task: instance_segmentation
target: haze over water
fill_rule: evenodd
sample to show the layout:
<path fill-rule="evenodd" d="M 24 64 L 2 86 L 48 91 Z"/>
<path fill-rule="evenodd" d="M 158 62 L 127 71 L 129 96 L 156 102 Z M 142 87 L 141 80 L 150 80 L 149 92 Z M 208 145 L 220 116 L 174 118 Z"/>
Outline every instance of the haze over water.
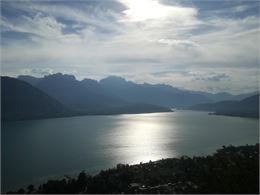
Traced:
<path fill-rule="evenodd" d="M 89 173 L 95 173 L 102 169 L 115 167 L 117 163 L 125 163 L 132 164 L 165 158 L 176 157 L 182 155 L 202 155 L 209 154 L 222 146 L 231 144 L 235 145 L 254 144 L 258 142 L 259 132 L 259 120 L 255 119 L 223 116 L 217 116 L 209 115 L 205 112 L 185 111 L 179 111 L 171 113 L 161 113 L 124 115 L 102 116 L 86 116 L 14 122 L 7 122 L 2 124 L 2 191 L 8 190 L 32 183 L 40 183 L 50 178 L 56 178 L 61 177 L 65 174 L 71 175 L 78 174 L 82 169 Z"/>

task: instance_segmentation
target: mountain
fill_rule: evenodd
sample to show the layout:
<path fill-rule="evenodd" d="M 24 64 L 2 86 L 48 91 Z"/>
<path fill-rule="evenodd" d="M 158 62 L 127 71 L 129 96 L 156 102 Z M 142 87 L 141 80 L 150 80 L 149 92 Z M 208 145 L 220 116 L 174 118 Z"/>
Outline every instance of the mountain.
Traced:
<path fill-rule="evenodd" d="M 240 101 L 232 100 L 234 101 L 222 101 L 214 103 L 206 104 L 200 104 L 190 107 L 190 109 L 194 110 L 207 111 L 211 111 L 218 115 L 228 115 L 232 116 L 251 117 L 258 118 L 259 116 L 259 94 L 257 94 L 244 99 Z"/>
<path fill-rule="evenodd" d="M 163 106 L 168 107 L 172 107 L 181 108 L 193 105 L 195 104 L 212 102 L 212 100 L 203 95 L 199 94 L 192 93 L 188 91 L 184 91 L 173 87 L 169 85 L 165 85 L 161 84 L 154 85 L 145 83 L 143 84 L 137 84 L 133 82 L 126 81 L 126 80 L 120 77 L 111 76 L 104 79 L 100 80 L 100 84 L 103 88 L 105 90 L 111 95 L 125 100 L 129 102 L 135 103 L 137 102 L 141 103 L 145 103 Z"/>
<path fill-rule="evenodd" d="M 99 108 L 125 106 L 131 104 L 136 104 L 140 103 L 151 104 L 165 107 L 186 108 L 198 104 L 210 103 L 227 100 L 240 100 L 258 93 L 256 92 L 238 95 L 233 95 L 229 93 L 221 93 L 213 94 L 205 92 L 183 90 L 164 84 L 154 84 L 154 85 L 146 83 L 142 84 L 138 84 L 130 81 L 127 81 L 123 78 L 115 76 L 111 76 L 98 81 L 90 79 L 86 79 L 79 81 L 72 75 L 57 73 L 58 74 L 49 75 L 42 78 L 37 78 L 30 76 L 20 76 L 17 78 L 27 82 L 40 89 L 49 95 L 55 98 L 64 104 L 74 109 L 81 110 L 89 109 L 90 110 L 96 109 L 101 110 Z M 70 94 L 66 92 L 70 90 Z"/>
<path fill-rule="evenodd" d="M 77 115 L 88 115 L 93 114 L 98 115 L 109 114 L 138 113 L 161 112 L 170 112 L 171 110 L 167 108 L 161 106 L 153 105 L 145 103 L 131 103 L 117 97 L 115 97 L 110 94 L 105 90 L 101 86 L 96 80 L 89 79 L 85 79 L 81 81 L 76 80 L 76 79 L 73 75 L 69 75 L 58 73 L 57 74 L 49 75 L 42 78 L 34 78 L 30 76 L 19 76 L 18 78 L 26 81 L 32 84 L 40 90 L 57 100 L 72 110 Z"/>
<path fill-rule="evenodd" d="M 75 76 L 58 73 L 57 74 L 49 75 L 42 78 L 35 86 L 36 87 L 62 103 L 72 109 L 79 111 L 89 112 L 95 110 L 100 110 L 101 108 L 118 106 L 122 106 L 126 104 L 124 101 L 117 98 L 112 97 L 106 94 L 96 81 L 88 79 L 81 81 L 76 80 Z"/>
<path fill-rule="evenodd" d="M 15 120 L 32 119 L 43 118 L 64 116 L 68 114 L 69 110 L 56 100 L 52 98 L 38 89 L 27 83 L 23 81 L 16 79 L 8 77 L 1 77 L 1 105 L 2 109 L 1 116 L 2 120 Z"/>
<path fill-rule="evenodd" d="M 16 78 L 23 81 L 24 81 L 32 85 L 33 86 L 34 86 L 43 78 L 37 78 L 32 76 L 26 75 L 21 75 Z"/>
<path fill-rule="evenodd" d="M 250 94 L 244 94 L 236 96 L 228 93 L 223 93 L 213 94 L 205 92 L 200 92 L 183 90 L 164 84 L 147 84 L 149 83 L 139 84 L 135 83 L 116 76 L 111 76 L 98 81 L 90 79 L 78 80 L 72 75 L 58 73 L 51 75 L 45 76 L 42 78 L 37 78 L 29 76 L 20 76 L 17 78 L 26 81 L 58 101 L 78 114 L 107 114 L 141 112 L 159 111 L 171 110 L 168 108 L 188 108 L 194 105 L 200 105 L 202 108 L 193 107 L 196 109 L 209 109 L 215 111 L 217 107 L 223 107 L 223 109 L 233 104 L 234 99 L 239 99 L 242 97 L 246 97 Z M 227 101 L 211 105 L 213 102 L 219 99 L 230 99 L 231 97 L 232 101 Z"/>
<path fill-rule="evenodd" d="M 213 94 L 211 93 L 194 91 L 194 93 L 201 94 L 211 99 L 215 102 L 230 100 L 242 100 L 248 97 L 258 94 L 259 92 L 257 91 L 249 93 L 239 94 L 240 95 L 235 95 L 225 92 L 217 93 Z"/>

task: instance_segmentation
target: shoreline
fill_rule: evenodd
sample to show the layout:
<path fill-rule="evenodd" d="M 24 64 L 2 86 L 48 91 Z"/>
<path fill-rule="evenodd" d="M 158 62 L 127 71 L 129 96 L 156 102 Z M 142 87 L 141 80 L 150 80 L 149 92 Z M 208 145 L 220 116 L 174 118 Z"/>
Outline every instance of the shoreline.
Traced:
<path fill-rule="evenodd" d="M 194 156 L 192 157 L 182 156 L 178 158 L 170 158 L 131 165 L 125 164 L 119 164 L 115 167 L 99 171 L 99 174 L 92 175 L 81 172 L 77 178 L 66 177 L 62 179 L 51 180 L 39 186 L 37 191 L 36 189 L 32 192 L 41 193 L 45 192 L 50 193 L 58 193 L 54 189 L 49 187 L 54 185 L 59 186 L 62 182 L 65 189 L 60 189 L 63 193 L 69 192 L 70 193 L 120 193 L 120 190 L 125 193 L 156 193 L 159 189 L 161 193 L 190 193 L 204 193 L 203 188 L 203 182 L 209 182 L 203 179 L 204 175 L 200 172 L 206 171 L 200 168 L 205 166 L 209 168 L 204 174 L 208 175 L 211 179 L 216 180 L 213 176 L 215 174 L 219 175 L 226 174 L 227 178 L 223 177 L 222 179 L 227 180 L 227 183 L 231 182 L 232 185 L 237 185 L 232 182 L 235 181 L 239 181 L 245 177 L 249 180 L 252 180 L 250 185 L 254 185 L 255 175 L 259 180 L 259 172 L 254 169 L 259 169 L 259 167 L 254 166 L 259 163 L 259 143 L 254 145 L 236 146 L 229 145 L 217 150 L 213 154 L 204 156 Z M 91 186 L 87 189 L 75 188 L 76 191 L 62 191 L 67 189 L 66 187 L 79 180 L 80 175 L 86 177 L 88 181 L 84 184 Z M 108 185 L 109 188 L 96 188 L 94 187 L 103 177 L 108 183 L 103 185 Z M 237 193 L 246 193 L 245 189 L 240 189 L 240 191 L 235 191 L 232 188 L 231 191 L 222 191 L 228 193 L 232 192 Z M 109 183 L 110 179 L 114 177 L 115 186 Z M 255 192 L 256 186 L 247 186 L 252 188 L 251 193 Z M 206 191 L 206 193 L 218 193 L 218 191 Z M 173 172 L 175 176 L 168 174 L 168 172 Z M 238 174 L 237 178 L 234 178 L 234 173 Z M 14 193 L 22 193 L 21 189 Z M 124 187 L 118 187 L 121 182 Z M 157 175 L 159 180 L 156 179 L 153 175 Z M 220 188 L 220 193 L 222 193 L 221 189 L 224 190 L 229 190 Z M 251 171 L 246 172 L 248 167 Z M 227 162 L 221 165 L 222 161 Z M 244 170 L 240 167 L 244 165 Z M 196 184 L 196 180 L 201 181 Z M 244 172 L 242 175 L 238 172 Z M 201 169 L 201 171 L 195 170 L 197 169 Z M 203 177 L 200 180 L 199 177 Z M 253 167 L 254 171 L 251 170 Z M 169 177 L 172 179 L 167 179 Z"/>

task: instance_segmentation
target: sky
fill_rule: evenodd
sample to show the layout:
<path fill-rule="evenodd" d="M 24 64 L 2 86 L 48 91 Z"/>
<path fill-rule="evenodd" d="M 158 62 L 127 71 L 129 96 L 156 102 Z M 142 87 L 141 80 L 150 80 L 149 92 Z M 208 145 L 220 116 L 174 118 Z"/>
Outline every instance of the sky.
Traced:
<path fill-rule="evenodd" d="M 245 93 L 258 90 L 259 82 L 260 31 L 259 24 L 259 1 L 221 0 L 213 0 L 209 1 L 203 0 L 123 0 L 45 1 L 27 0 L 21 1 L 1 0 L 1 75 L 15 76 L 20 75 L 30 75 L 38 77 L 59 72 L 75 75 L 77 79 L 90 78 L 98 80 L 111 75 L 119 76 L 138 83 L 163 83 L 184 89 L 205 91 L 213 93 L 222 92 L 230 92 L 234 94 Z"/>

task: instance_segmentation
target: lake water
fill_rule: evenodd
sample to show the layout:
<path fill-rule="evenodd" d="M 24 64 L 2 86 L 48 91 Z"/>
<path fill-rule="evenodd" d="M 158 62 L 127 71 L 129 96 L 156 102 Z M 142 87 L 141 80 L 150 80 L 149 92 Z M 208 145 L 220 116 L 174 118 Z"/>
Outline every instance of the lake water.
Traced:
<path fill-rule="evenodd" d="M 203 155 L 211 153 L 222 146 L 231 144 L 235 145 L 254 144 L 258 142 L 259 134 L 259 119 L 254 119 L 234 117 L 209 115 L 205 112 L 185 111 L 178 111 L 171 113 L 134 114 L 130 115 L 96 116 L 86 116 L 27 121 L 11 122 L 2 123 L 2 190 L 4 191 L 18 188 L 25 185 L 33 183 L 35 184 L 44 182 L 48 179 L 61 177 L 65 174 L 73 176 L 83 170 L 90 173 L 94 173 L 100 170 L 116 166 L 116 164 L 121 163 L 136 164 L 134 163 L 144 162 L 183 155 Z"/>

